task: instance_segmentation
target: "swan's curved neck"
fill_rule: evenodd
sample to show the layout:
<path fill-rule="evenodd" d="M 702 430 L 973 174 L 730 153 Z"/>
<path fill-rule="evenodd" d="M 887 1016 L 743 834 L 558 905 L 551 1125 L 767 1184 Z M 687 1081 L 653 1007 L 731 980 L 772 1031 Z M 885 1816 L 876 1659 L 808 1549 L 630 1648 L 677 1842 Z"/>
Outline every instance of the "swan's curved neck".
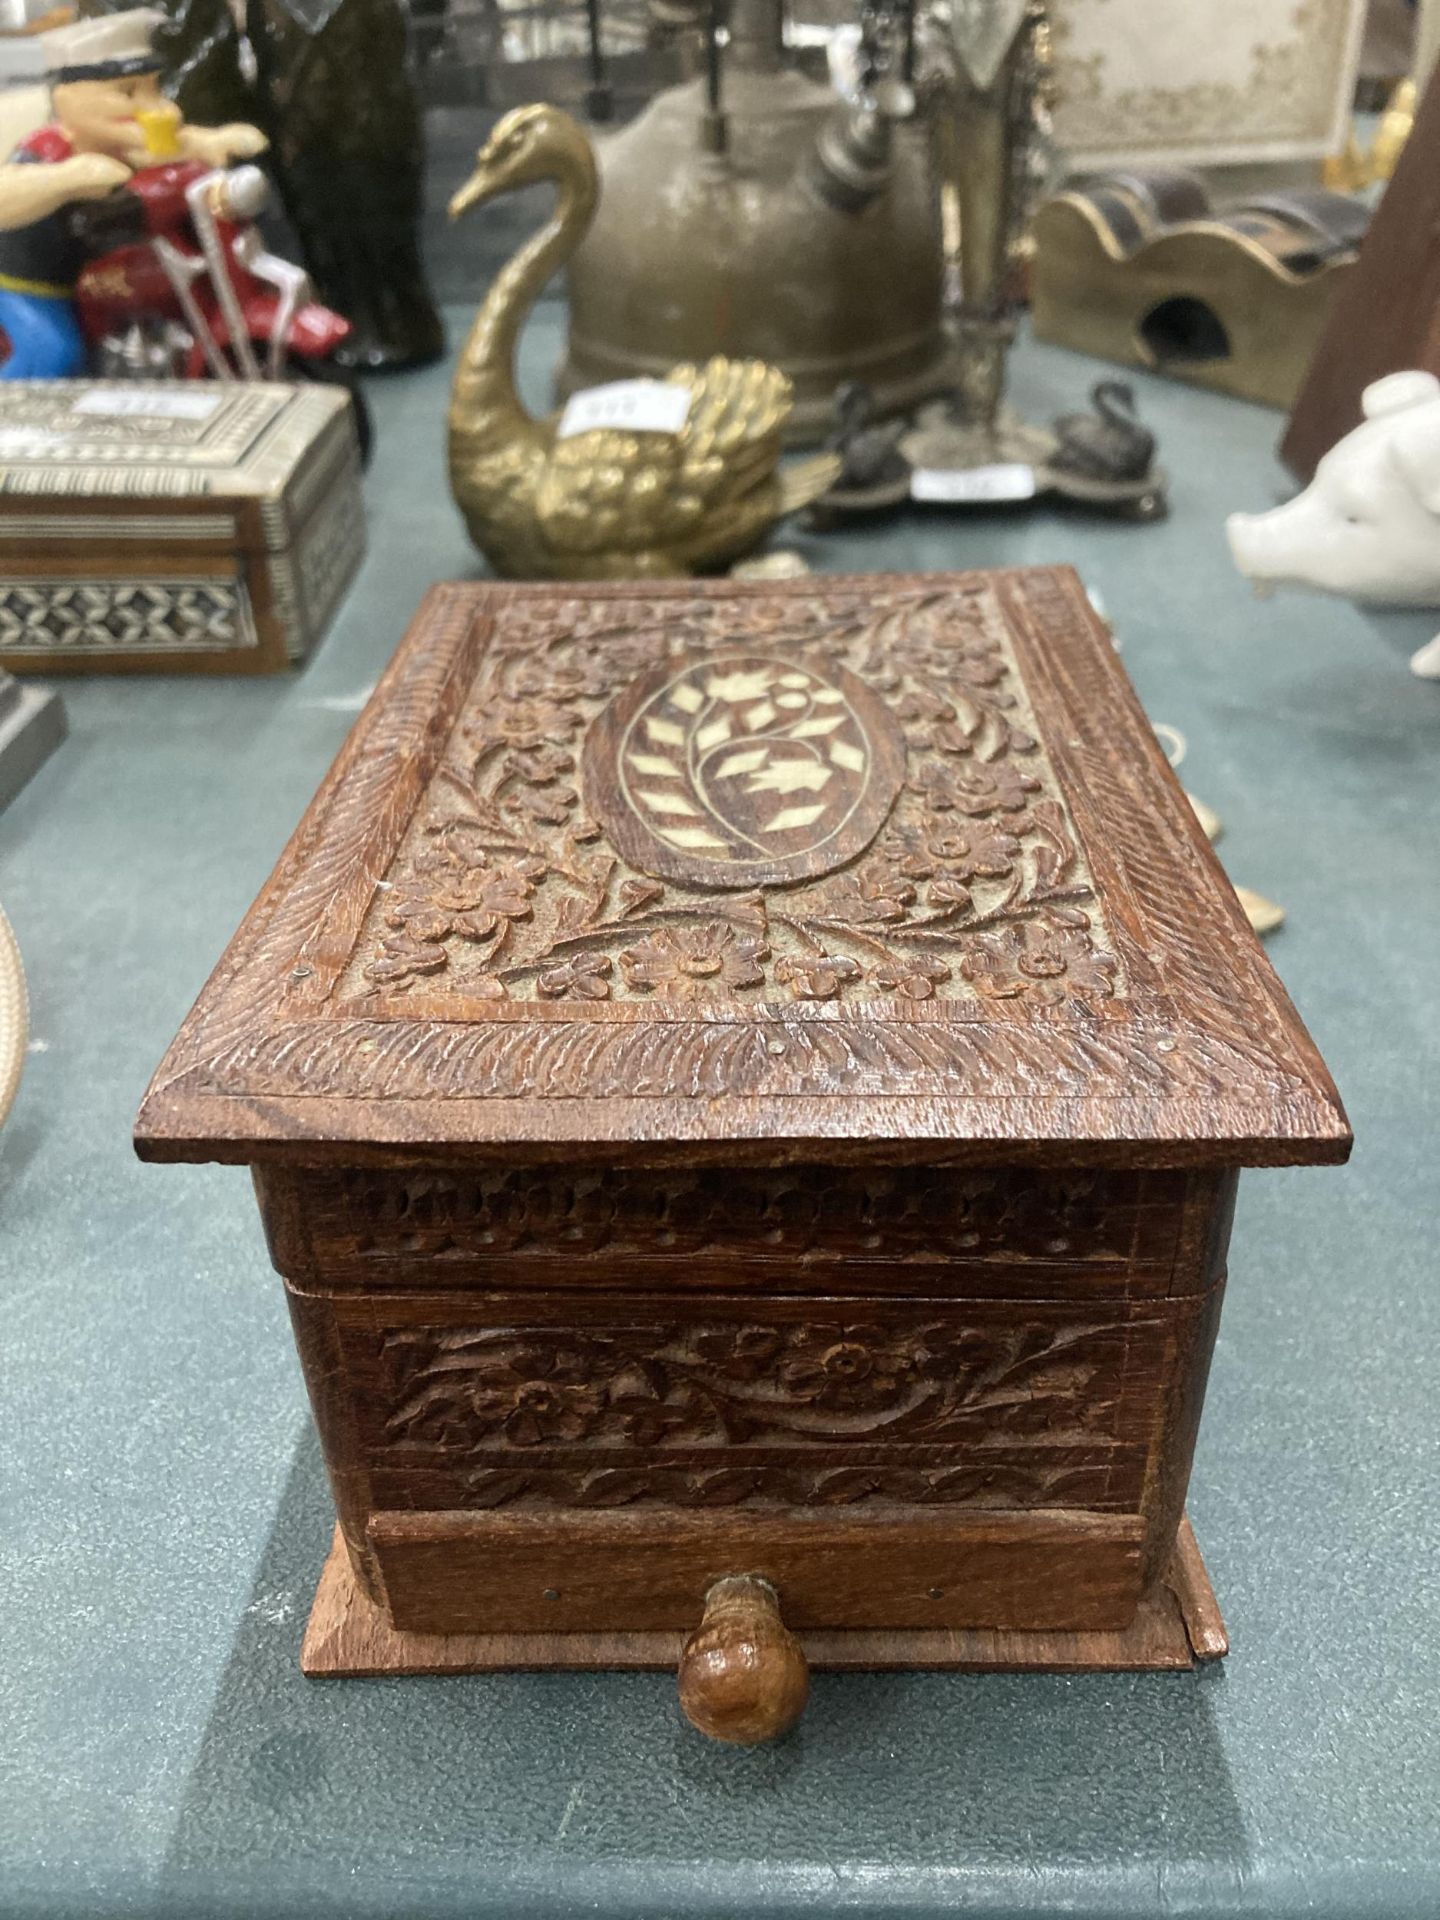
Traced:
<path fill-rule="evenodd" d="M 1095 390 L 1093 402 L 1096 413 L 1109 424 L 1123 428 L 1130 428 L 1135 424 L 1132 411 L 1122 395 L 1107 383 L 1101 383 Z"/>
<path fill-rule="evenodd" d="M 597 198 L 593 164 L 572 155 L 556 155 L 552 176 L 559 190 L 549 220 L 504 267 L 493 282 L 469 332 L 457 372 L 454 393 L 456 411 L 490 433 L 498 430 L 504 437 L 537 426 L 519 400 L 514 377 L 515 351 L 523 324 L 547 282 L 572 253 L 589 226 Z"/>

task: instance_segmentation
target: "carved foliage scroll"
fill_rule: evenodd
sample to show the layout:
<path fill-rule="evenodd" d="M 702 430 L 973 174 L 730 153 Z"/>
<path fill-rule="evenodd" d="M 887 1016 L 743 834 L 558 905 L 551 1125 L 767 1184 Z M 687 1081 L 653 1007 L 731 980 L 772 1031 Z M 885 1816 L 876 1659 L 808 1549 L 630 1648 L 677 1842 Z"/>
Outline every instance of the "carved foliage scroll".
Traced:
<path fill-rule="evenodd" d="M 600 1326 L 506 1325 L 396 1327 L 368 1337 L 362 1369 L 370 1382 L 362 1417 L 371 1472 L 423 1486 L 422 1503 L 493 1505 L 522 1499 L 594 1504 L 849 1503 L 875 1497 L 918 1503 L 1107 1506 L 1135 1496 L 1142 1452 L 1131 1352 L 1138 1326 L 1130 1315 L 1018 1314 L 1010 1306 L 964 1316 L 866 1306 L 823 1320 L 707 1315 L 697 1323 L 652 1325 L 634 1317 Z"/>
<path fill-rule="evenodd" d="M 747 602 L 743 636 L 725 599 L 515 602 L 489 648 L 442 765 L 375 900 L 342 987 L 352 1002 L 422 991 L 431 1000 L 682 1003 L 689 1007 L 955 998 L 1038 1004 L 1109 999 L 1124 988 L 1072 818 L 1036 728 L 999 598 L 989 585 L 863 592 L 819 587 L 814 595 Z"/>

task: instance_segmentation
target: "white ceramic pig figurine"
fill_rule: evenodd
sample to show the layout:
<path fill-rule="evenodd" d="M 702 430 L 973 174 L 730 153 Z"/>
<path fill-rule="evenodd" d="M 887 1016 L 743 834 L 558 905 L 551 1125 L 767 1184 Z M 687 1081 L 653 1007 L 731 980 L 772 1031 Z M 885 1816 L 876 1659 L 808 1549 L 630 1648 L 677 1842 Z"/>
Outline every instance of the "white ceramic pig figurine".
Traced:
<path fill-rule="evenodd" d="M 1440 605 L 1440 380 L 1428 372 L 1404 370 L 1367 386 L 1362 397 L 1363 422 L 1322 458 L 1311 485 L 1295 499 L 1263 515 L 1230 515 L 1226 531 L 1237 568 L 1259 586 L 1294 585 L 1340 594 L 1365 603 L 1419 606 Z M 1440 678 L 1439 635 L 1411 657 L 1411 670 L 1425 678 Z"/>

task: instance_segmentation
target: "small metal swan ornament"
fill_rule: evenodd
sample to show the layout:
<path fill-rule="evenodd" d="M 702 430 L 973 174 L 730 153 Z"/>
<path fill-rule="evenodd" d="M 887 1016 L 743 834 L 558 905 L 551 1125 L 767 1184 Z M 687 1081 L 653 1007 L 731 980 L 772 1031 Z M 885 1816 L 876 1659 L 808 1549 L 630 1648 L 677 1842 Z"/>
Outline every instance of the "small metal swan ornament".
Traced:
<path fill-rule="evenodd" d="M 598 180 L 592 151 L 579 125 L 557 108 L 537 103 L 507 114 L 478 156 L 475 172 L 450 202 L 452 219 L 503 192 L 550 180 L 558 189 L 554 212 L 494 280 L 470 331 L 454 381 L 449 412 L 449 481 L 474 543 L 499 574 L 521 578 L 597 579 L 678 576 L 723 565 L 754 548 L 774 523 L 820 496 L 841 471 L 837 455 L 819 455 L 780 470 L 782 431 L 793 401 L 787 376 L 763 362 L 721 359 L 673 368 L 667 380 L 690 389 L 689 409 L 678 433 L 640 432 L 604 427 L 559 438 L 557 417 L 533 418 L 514 389 L 514 354 L 521 326 L 546 282 L 577 248 L 595 212 Z"/>
<path fill-rule="evenodd" d="M 874 396 L 870 389 L 861 382 L 845 382 L 837 389 L 834 402 L 834 425 L 825 445 L 839 454 L 844 466 L 834 489 L 836 493 L 860 493 L 897 481 L 908 482 L 909 464 L 897 449 L 906 424 L 901 419 L 877 423 Z"/>
<path fill-rule="evenodd" d="M 842 462 L 839 476 L 811 509 L 810 524 L 821 530 L 855 516 L 892 511 L 909 499 L 911 466 L 898 446 L 906 427 L 903 420 L 877 422 L 874 395 L 865 383 L 850 381 L 837 386 L 833 403 L 833 423 L 824 445 Z"/>
<path fill-rule="evenodd" d="M 1053 431 L 1059 446 L 1049 463 L 1055 471 L 1072 473 L 1102 482 L 1142 481 L 1150 472 L 1156 451 L 1156 437 L 1139 421 L 1133 390 L 1123 382 L 1108 380 L 1098 383 L 1090 394 L 1094 412 L 1065 414 L 1055 421 Z"/>

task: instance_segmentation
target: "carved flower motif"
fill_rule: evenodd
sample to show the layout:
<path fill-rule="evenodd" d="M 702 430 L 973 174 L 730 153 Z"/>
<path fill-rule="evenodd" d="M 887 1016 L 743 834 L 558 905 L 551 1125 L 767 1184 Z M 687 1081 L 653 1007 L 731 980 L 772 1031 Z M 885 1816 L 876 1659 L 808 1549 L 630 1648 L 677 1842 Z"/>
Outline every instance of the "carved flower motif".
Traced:
<path fill-rule="evenodd" d="M 1001 878 L 1009 874 L 1021 851 L 1020 840 L 997 821 L 981 821 L 969 826 L 963 834 L 947 834 L 935 837 L 931 844 L 939 862 L 957 877 Z"/>
<path fill-rule="evenodd" d="M 611 959 L 602 953 L 582 953 L 540 973 L 537 980 L 539 994 L 554 998 L 575 996 L 583 999 L 598 1000 L 608 998 L 610 991 L 608 977 L 613 969 Z"/>
<path fill-rule="evenodd" d="M 889 1343 L 874 1328 L 821 1328 L 806 1331 L 788 1354 L 779 1371 L 780 1385 L 789 1396 L 820 1408 L 845 1408 L 891 1398 L 913 1363 L 910 1357 Z"/>
<path fill-rule="evenodd" d="M 384 938 L 381 953 L 364 968 L 367 978 L 380 985 L 403 986 L 416 976 L 439 972 L 449 964 L 443 942 L 452 936 L 480 944 L 496 937 L 512 920 L 529 916 L 536 881 L 548 871 L 544 860 L 529 857 L 493 863 L 486 854 L 471 862 L 448 847 L 425 854 L 416 862 L 417 890 L 394 895 L 385 906 L 383 918 L 391 932 Z M 503 997 L 504 988 L 497 981 L 479 988 L 480 997 Z"/>
<path fill-rule="evenodd" d="M 385 924 L 422 941 L 439 941 L 452 934 L 478 942 L 492 937 L 505 921 L 529 916 L 535 881 L 546 872 L 544 861 L 524 857 L 519 861 L 467 866 L 451 861 L 438 864 L 428 892 L 397 897 L 385 907 Z"/>
<path fill-rule="evenodd" d="M 509 757 L 507 770 L 527 781 L 543 784 L 571 771 L 575 766 L 574 756 L 544 741 L 532 748 L 514 751 Z"/>
<path fill-rule="evenodd" d="M 726 922 L 716 921 L 694 928 L 663 928 L 620 954 L 620 963 L 627 985 L 635 990 L 651 990 L 667 998 L 686 999 L 706 996 L 716 988 L 738 989 L 761 984 L 764 977 L 760 962 L 769 952 L 761 936 L 743 935 Z"/>
<path fill-rule="evenodd" d="M 531 821 L 542 825 L 561 826 L 566 824 L 568 814 L 578 804 L 578 794 L 574 788 L 554 780 L 548 780 L 543 784 L 522 784 L 507 790 L 503 796 L 504 805 L 528 815 Z"/>
<path fill-rule="evenodd" d="M 881 858 L 892 865 L 896 872 L 908 880 L 922 880 L 931 877 L 936 869 L 936 862 L 926 843 L 926 837 L 918 826 L 893 822 L 879 839 L 877 850 Z"/>
<path fill-rule="evenodd" d="M 775 977 L 780 984 L 789 986 L 797 999 L 823 1000 L 835 997 L 845 983 L 858 979 L 863 969 L 853 960 L 845 956 L 818 953 L 795 956 L 785 954 L 775 967 Z"/>
<path fill-rule="evenodd" d="M 510 1443 L 521 1446 L 573 1441 L 583 1437 L 602 1410 L 602 1396 L 587 1378 L 587 1358 L 581 1351 L 538 1344 L 486 1355 L 470 1382 L 470 1399 L 476 1417 L 485 1424 L 498 1426 Z"/>
<path fill-rule="evenodd" d="M 543 1380 L 530 1380 L 515 1387 L 511 1407 L 501 1423 L 506 1436 L 517 1446 L 577 1440 L 583 1436 L 600 1408 L 599 1396 L 592 1389 L 558 1384 Z"/>
<path fill-rule="evenodd" d="M 1072 910 L 1056 909 L 1044 918 L 1033 919 L 980 935 L 961 958 L 961 971 L 985 997 L 1022 998 L 1042 1004 L 1056 1004 L 1072 990 L 1108 998 L 1114 991 L 1115 960 L 1095 947 L 1088 933 L 1088 917 Z"/>
<path fill-rule="evenodd" d="M 923 957 L 907 957 L 878 967 L 872 975 L 873 982 L 885 992 L 898 994 L 909 999 L 922 1000 L 932 996 L 936 986 L 950 976 L 950 967 L 939 961 Z"/>
<path fill-rule="evenodd" d="M 923 827 L 907 824 L 893 826 L 881 842 L 881 853 L 894 862 L 897 872 L 911 880 L 927 880 L 939 874 L 961 882 L 1008 876 L 1021 852 L 1021 842 L 1013 828 L 1022 829 L 1027 821 L 1010 819 L 1003 824 L 996 820 L 978 819 L 961 823 L 952 820 Z"/>
<path fill-rule="evenodd" d="M 923 767 L 910 783 L 913 789 L 922 794 L 930 808 L 937 813 L 955 810 L 978 816 L 998 811 L 1018 812 L 1025 806 L 1030 795 L 1038 791 L 1041 783 L 1033 777 L 1003 763 L 958 766 L 929 764 Z"/>
<path fill-rule="evenodd" d="M 1008 670 L 997 642 L 971 636 L 917 650 L 913 662 L 918 670 L 948 679 L 953 676 L 975 688 L 992 688 L 1005 677 Z"/>
<path fill-rule="evenodd" d="M 922 798 L 932 812 L 947 813 L 954 810 L 956 803 L 954 770 L 950 765 L 926 762 L 908 780 L 909 787 Z"/>
<path fill-rule="evenodd" d="M 528 662 L 513 672 L 512 683 L 515 693 L 527 699 L 571 701 L 589 697 L 603 697 L 615 684 L 614 673 L 607 677 L 593 651 L 582 653 L 576 651 L 568 665 L 551 659 L 544 662 Z"/>
<path fill-rule="evenodd" d="M 915 887 L 896 872 L 882 869 L 844 878 L 824 896 L 824 917 L 847 923 L 866 925 L 897 922 L 905 918 L 907 909 L 915 898 Z"/>
<path fill-rule="evenodd" d="M 565 746 L 582 724 L 582 715 L 578 710 L 559 701 L 536 693 L 537 696 L 501 703 L 492 715 L 481 716 L 485 738 L 501 740 L 512 748 L 535 751 L 545 745 Z"/>

